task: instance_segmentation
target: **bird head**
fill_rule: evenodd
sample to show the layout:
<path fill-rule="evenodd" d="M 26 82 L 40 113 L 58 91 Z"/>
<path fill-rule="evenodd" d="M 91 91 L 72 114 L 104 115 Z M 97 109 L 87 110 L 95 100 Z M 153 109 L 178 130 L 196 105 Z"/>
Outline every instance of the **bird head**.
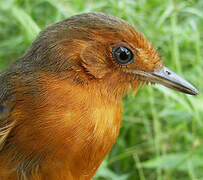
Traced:
<path fill-rule="evenodd" d="M 45 177 L 50 174 L 47 179 L 57 179 L 60 173 L 61 179 L 91 179 L 100 164 L 113 145 L 119 133 L 122 117 L 122 113 L 121 98 L 132 89 L 135 91 L 144 83 L 158 83 L 173 89 L 186 93 L 195 95 L 199 92 L 188 82 L 164 66 L 156 50 L 143 34 L 137 31 L 135 27 L 127 22 L 115 17 L 101 13 L 86 13 L 71 17 L 65 20 L 49 26 L 42 31 L 23 56 L 2 73 L 0 79 L 2 90 L 0 96 L 1 101 L 3 104 L 0 110 L 4 114 L 1 125 L 7 125 L 0 127 L 0 145 L 4 145 L 2 153 L 4 162 L 8 162 L 8 166 L 15 173 L 30 180 L 31 175 L 39 170 L 43 176 L 36 175 L 37 179 Z M 12 177 L 8 179 L 18 179 Z"/>
<path fill-rule="evenodd" d="M 40 67 L 52 72 L 63 73 L 64 78 L 71 76 L 71 79 L 78 84 L 87 84 L 95 82 L 106 86 L 110 89 L 123 95 L 132 87 L 135 91 L 142 83 L 158 83 L 173 89 L 189 94 L 194 95 L 198 94 L 198 91 L 188 82 L 166 67 L 163 64 L 156 50 L 149 41 L 145 38 L 143 34 L 137 31 L 135 27 L 125 21 L 115 17 L 101 13 L 87 13 L 74 16 L 56 24 L 50 26 L 43 31 L 27 52 L 31 52 L 33 58 L 33 54 L 37 54 L 38 57 L 33 59 L 40 65 Z"/>

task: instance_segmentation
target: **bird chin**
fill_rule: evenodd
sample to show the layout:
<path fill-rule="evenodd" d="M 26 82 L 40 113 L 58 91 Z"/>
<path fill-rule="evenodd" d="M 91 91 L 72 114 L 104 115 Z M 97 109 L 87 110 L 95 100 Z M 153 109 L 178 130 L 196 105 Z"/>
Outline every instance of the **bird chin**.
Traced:
<path fill-rule="evenodd" d="M 131 93 L 132 91 L 134 96 L 136 93 L 139 89 L 139 88 L 145 84 L 148 84 L 149 82 L 140 77 L 136 77 L 136 81 L 134 78 L 133 82 L 132 80 L 130 84 L 130 89 L 132 90 Z"/>

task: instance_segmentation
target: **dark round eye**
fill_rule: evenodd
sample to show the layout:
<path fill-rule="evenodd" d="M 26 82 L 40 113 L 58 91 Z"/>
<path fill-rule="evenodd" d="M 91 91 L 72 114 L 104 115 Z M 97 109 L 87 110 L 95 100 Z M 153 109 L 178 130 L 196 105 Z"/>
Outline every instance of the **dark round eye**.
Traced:
<path fill-rule="evenodd" d="M 124 46 L 117 46 L 113 48 L 113 56 L 116 62 L 121 65 L 125 65 L 129 64 L 133 62 L 133 58 L 134 56 L 131 50 Z"/>

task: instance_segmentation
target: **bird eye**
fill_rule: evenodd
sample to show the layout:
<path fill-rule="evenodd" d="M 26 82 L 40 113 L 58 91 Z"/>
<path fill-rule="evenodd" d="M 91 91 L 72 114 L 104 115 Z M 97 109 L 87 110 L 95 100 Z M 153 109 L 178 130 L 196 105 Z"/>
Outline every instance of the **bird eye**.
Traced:
<path fill-rule="evenodd" d="M 116 62 L 121 65 L 125 65 L 129 64 L 133 62 L 133 58 L 134 56 L 131 50 L 124 46 L 117 46 L 113 48 L 113 56 Z"/>

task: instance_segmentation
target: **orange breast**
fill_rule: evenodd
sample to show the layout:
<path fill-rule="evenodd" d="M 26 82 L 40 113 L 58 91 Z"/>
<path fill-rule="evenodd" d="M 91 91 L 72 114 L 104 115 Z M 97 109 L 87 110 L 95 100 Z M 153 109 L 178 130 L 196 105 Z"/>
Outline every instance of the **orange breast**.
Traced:
<path fill-rule="evenodd" d="M 25 169 L 25 175 L 31 180 L 72 180 L 87 180 L 91 179 L 104 158 L 113 146 L 118 135 L 121 124 L 122 114 L 122 110 L 120 101 L 111 101 L 101 93 L 102 90 L 98 87 L 94 86 L 87 88 L 80 86 L 76 86 L 64 80 L 59 81 L 47 76 L 40 93 L 33 99 L 33 94 L 27 93 L 16 105 L 10 118 L 18 119 L 17 125 L 12 132 L 13 136 L 11 144 L 15 144 L 15 149 L 11 149 L 11 151 L 2 158 L 6 160 L 15 156 L 15 162 L 8 163 L 9 169 L 18 169 L 21 164 L 23 168 L 29 162 Z M 13 174 L 12 179 L 15 180 Z M 14 173 L 17 177 L 17 173 Z"/>

